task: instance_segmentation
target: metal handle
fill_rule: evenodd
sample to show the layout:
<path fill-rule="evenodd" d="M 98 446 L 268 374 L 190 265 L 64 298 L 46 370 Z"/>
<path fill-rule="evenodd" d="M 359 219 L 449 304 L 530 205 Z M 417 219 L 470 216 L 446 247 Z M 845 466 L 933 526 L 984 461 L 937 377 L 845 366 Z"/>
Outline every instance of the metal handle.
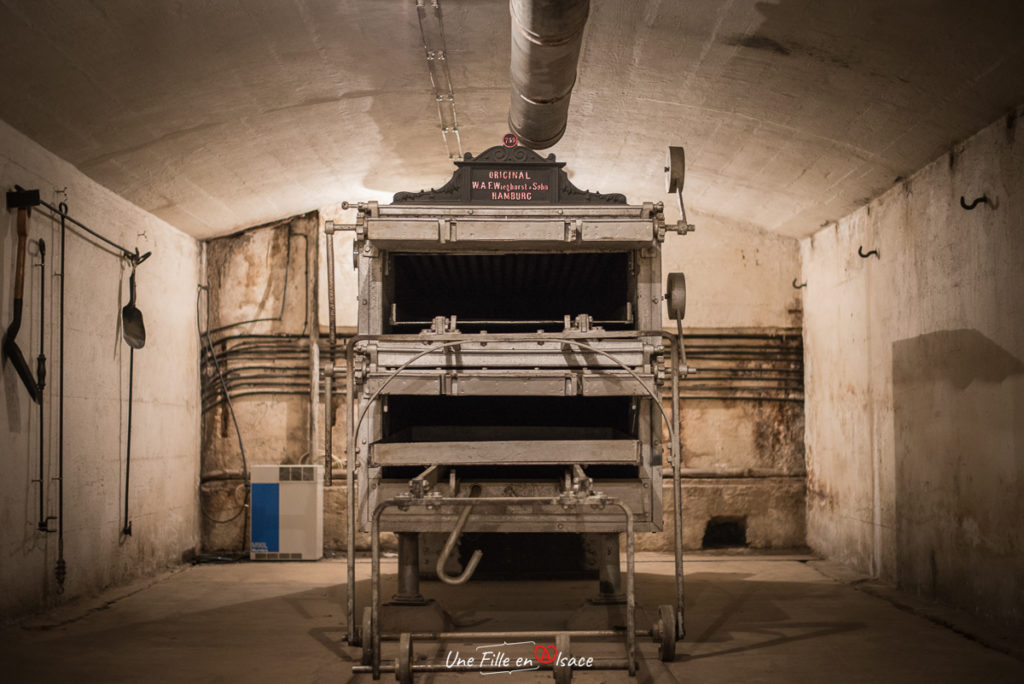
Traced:
<path fill-rule="evenodd" d="M 27 224 L 28 208 L 18 208 L 17 212 L 17 234 L 18 242 L 15 275 L 15 282 L 14 299 L 19 300 L 23 299 L 24 277 L 25 251 L 27 242 Z"/>

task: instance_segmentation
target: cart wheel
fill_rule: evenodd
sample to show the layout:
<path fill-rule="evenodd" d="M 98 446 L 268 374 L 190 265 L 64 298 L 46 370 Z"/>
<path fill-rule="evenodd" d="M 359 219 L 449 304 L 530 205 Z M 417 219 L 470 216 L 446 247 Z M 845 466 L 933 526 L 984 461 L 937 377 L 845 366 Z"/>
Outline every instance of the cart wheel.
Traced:
<path fill-rule="evenodd" d="M 412 663 L 413 659 L 413 645 L 410 633 L 401 633 L 399 643 L 398 655 L 396 661 L 395 678 L 401 684 L 413 684 L 413 679 Z"/>
<path fill-rule="evenodd" d="M 673 607 L 669 605 L 661 605 L 659 608 L 659 625 L 656 631 L 660 633 L 659 655 L 661 660 L 665 662 L 670 662 L 675 659 L 676 643 L 676 621 Z"/>
<path fill-rule="evenodd" d="M 358 647 L 362 646 L 362 638 L 360 626 L 358 624 L 354 627 L 353 634 L 347 638 L 347 642 L 349 646 Z"/>
<path fill-rule="evenodd" d="M 553 667 L 554 677 L 556 684 L 571 684 L 573 672 L 571 665 L 563 665 L 559 664 L 563 659 L 567 661 L 571 656 L 571 641 L 569 634 L 560 633 L 556 635 L 555 644 L 557 652 L 556 660 Z"/>
<path fill-rule="evenodd" d="M 363 613 L 362 626 L 360 636 L 362 649 L 361 664 L 366 665 L 372 664 L 373 658 L 372 619 L 372 611 L 371 607 L 365 607 Z"/>

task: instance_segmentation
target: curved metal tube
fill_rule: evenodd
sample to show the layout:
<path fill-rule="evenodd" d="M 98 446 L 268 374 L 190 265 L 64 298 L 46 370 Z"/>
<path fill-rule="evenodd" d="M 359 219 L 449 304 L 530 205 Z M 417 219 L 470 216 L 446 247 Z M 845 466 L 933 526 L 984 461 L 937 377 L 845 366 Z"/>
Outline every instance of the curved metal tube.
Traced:
<path fill-rule="evenodd" d="M 460 585 L 466 583 L 472 576 L 482 557 L 482 551 L 478 550 L 474 551 L 464 570 L 460 575 L 453 577 L 446 574 L 444 567 L 458 540 L 472 511 L 472 505 L 465 507 L 458 519 L 454 528 L 449 536 L 436 564 L 436 572 L 440 580 L 449 585 Z"/>

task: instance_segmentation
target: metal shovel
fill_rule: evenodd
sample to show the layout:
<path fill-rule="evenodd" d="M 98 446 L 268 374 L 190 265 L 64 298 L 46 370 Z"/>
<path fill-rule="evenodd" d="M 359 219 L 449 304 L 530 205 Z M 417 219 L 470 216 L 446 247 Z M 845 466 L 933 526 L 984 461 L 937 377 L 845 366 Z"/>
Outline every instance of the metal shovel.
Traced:
<path fill-rule="evenodd" d="M 134 266 L 129 280 L 130 288 L 130 301 L 122 308 L 122 332 L 125 342 L 133 349 L 142 348 L 145 344 L 146 336 L 142 313 L 135 305 L 136 296 L 135 271 Z"/>
<path fill-rule="evenodd" d="M 122 530 L 122 534 L 131 536 L 132 532 L 132 526 L 129 517 L 129 487 L 132 423 L 134 350 L 145 346 L 146 336 L 142 313 L 135 305 L 136 296 L 135 275 L 135 265 L 134 262 L 129 280 L 130 290 L 130 301 L 122 308 L 122 336 L 130 348 L 128 408 L 126 458 L 124 523 Z"/>

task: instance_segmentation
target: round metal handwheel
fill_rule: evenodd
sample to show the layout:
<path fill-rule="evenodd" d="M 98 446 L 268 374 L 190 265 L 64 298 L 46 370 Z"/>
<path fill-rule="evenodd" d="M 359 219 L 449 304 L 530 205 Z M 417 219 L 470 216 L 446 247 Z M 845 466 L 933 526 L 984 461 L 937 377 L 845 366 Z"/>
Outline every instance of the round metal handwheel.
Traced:
<path fill-rule="evenodd" d="M 666 191 L 669 193 L 677 192 L 683 188 L 685 176 L 685 157 L 684 148 L 677 146 L 669 146 L 666 161 L 665 171 L 666 173 Z"/>
<path fill-rule="evenodd" d="M 395 678 L 401 684 L 413 684 L 413 673 L 412 669 L 413 657 L 413 643 L 410 633 L 401 633 L 399 641 L 399 645 L 398 654 L 396 660 Z"/>
<path fill-rule="evenodd" d="M 669 605 L 661 605 L 659 608 L 659 623 L 656 630 L 660 635 L 659 654 L 660 659 L 664 662 L 670 662 L 675 659 L 676 645 L 676 624 L 675 613 L 673 607 Z"/>
<path fill-rule="evenodd" d="M 362 651 L 361 660 L 361 664 L 366 665 L 372 664 L 373 656 L 372 631 L 372 609 L 369 607 L 365 607 L 363 613 L 362 624 L 360 636 Z"/>
<path fill-rule="evenodd" d="M 680 272 L 676 272 L 668 274 L 667 285 L 667 291 L 666 298 L 669 317 L 673 320 L 681 320 L 685 318 L 686 302 L 686 288 L 685 275 Z"/>
<path fill-rule="evenodd" d="M 572 681 L 573 671 L 571 666 L 567 664 L 560 664 L 561 661 L 568 661 L 571 657 L 571 640 L 568 634 L 561 633 L 556 634 L 555 645 L 557 651 L 556 660 L 553 667 L 554 677 L 556 684 L 568 684 Z"/>

